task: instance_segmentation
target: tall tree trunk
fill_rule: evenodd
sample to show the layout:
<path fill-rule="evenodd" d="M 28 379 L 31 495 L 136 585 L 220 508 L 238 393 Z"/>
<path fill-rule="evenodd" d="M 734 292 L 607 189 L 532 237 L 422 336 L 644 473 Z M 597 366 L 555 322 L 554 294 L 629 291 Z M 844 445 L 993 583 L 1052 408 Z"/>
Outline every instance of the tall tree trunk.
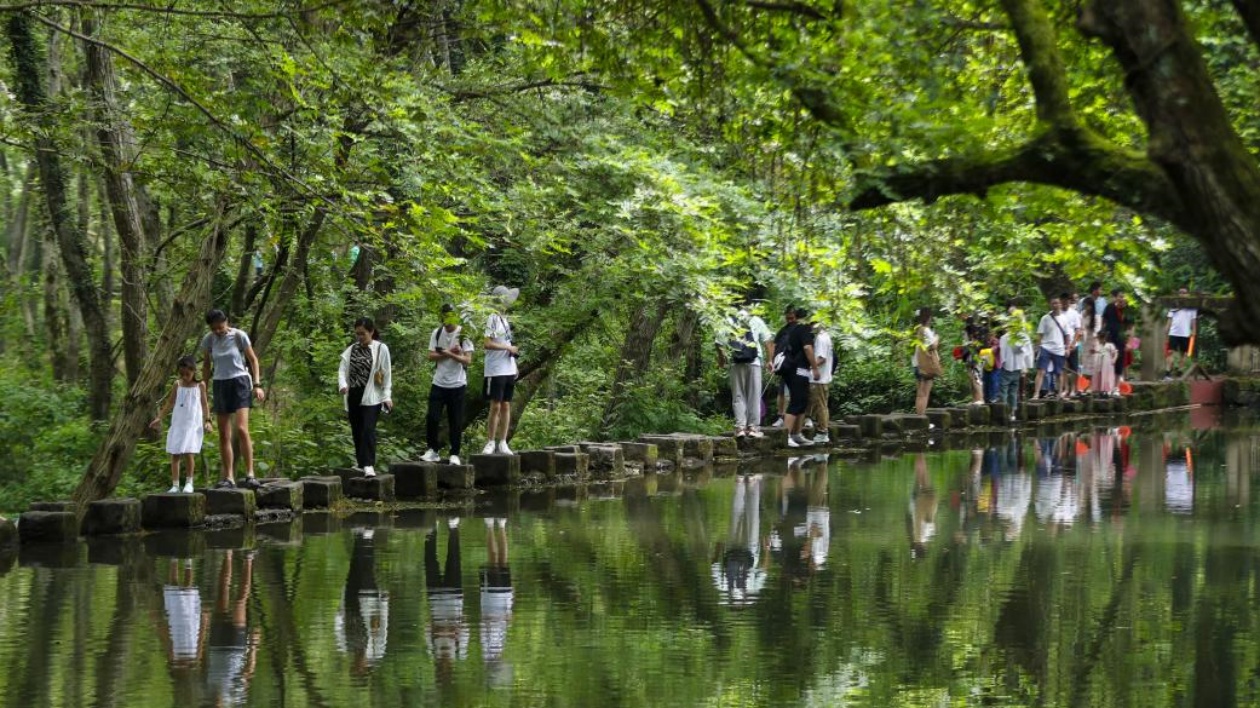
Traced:
<path fill-rule="evenodd" d="M 121 319 L 123 339 L 123 356 L 128 385 L 133 385 L 147 356 L 148 332 L 148 316 L 147 275 L 144 270 L 146 237 L 144 220 L 138 193 L 143 190 L 134 180 L 131 170 L 136 156 L 134 133 L 130 125 L 122 115 L 116 95 L 117 80 L 110 53 L 97 42 L 84 42 L 88 91 L 93 99 L 97 141 L 103 158 L 105 187 L 121 249 Z M 84 35 L 92 37 L 98 34 L 94 11 L 83 12 Z M 86 189 L 81 189 L 81 194 L 86 196 Z"/>
<path fill-rule="evenodd" d="M 244 314 L 246 307 L 246 294 L 253 278 L 254 270 L 253 262 L 254 254 L 257 248 L 258 227 L 252 219 L 244 228 L 244 241 L 236 275 L 230 297 L 229 310 L 230 318 L 241 318 Z"/>
<path fill-rule="evenodd" d="M 67 348 L 65 344 L 67 324 L 60 302 L 60 270 L 56 257 L 56 248 L 52 241 L 53 235 L 48 232 L 42 251 L 42 284 L 45 342 L 49 353 L 51 366 L 54 379 L 60 382 L 70 382 L 67 372 Z"/>
<path fill-rule="evenodd" d="M 91 374 L 88 394 L 90 415 L 95 420 L 103 420 L 108 417 L 114 368 L 106 321 L 88 255 L 86 235 L 78 230 L 69 210 L 66 192 L 66 175 L 61 162 L 62 150 L 51 131 L 36 131 L 34 139 L 36 157 L 46 206 L 72 292 L 82 314 L 89 342 Z M 44 82 L 46 66 L 32 29 L 29 9 L 9 13 L 7 28 L 15 77 L 15 92 L 29 119 L 43 121 L 54 111 L 48 99 Z"/>
<path fill-rule="evenodd" d="M 115 258 L 112 232 L 109 215 L 109 206 L 103 181 L 98 181 L 100 215 L 99 220 L 99 233 L 101 242 L 102 262 L 102 291 L 104 299 L 108 302 L 112 302 L 116 293 L 115 274 Z"/>
<path fill-rule="evenodd" d="M 653 345 L 668 310 L 666 302 L 660 301 L 654 304 L 644 301 L 636 306 L 631 316 L 615 372 L 610 396 L 601 417 L 601 433 L 605 433 L 613 427 L 616 422 L 630 386 L 639 379 L 649 366 Z"/>
<path fill-rule="evenodd" d="M 681 372 L 681 379 L 686 391 L 685 396 L 687 404 L 694 409 L 699 408 L 702 397 L 702 391 L 699 384 L 702 378 L 703 360 L 703 351 L 699 315 L 689 308 L 683 308 L 677 317 L 673 339 L 673 351 L 682 353 L 683 368 Z"/>
<path fill-rule="evenodd" d="M 289 303 L 297 292 L 302 276 L 302 265 L 309 257 L 311 248 L 326 217 L 326 210 L 320 208 L 298 237 L 293 257 L 289 260 L 278 292 L 252 335 L 252 343 L 256 353 L 261 357 L 272 341 Z"/>
<path fill-rule="evenodd" d="M 204 241 L 196 261 L 192 263 L 172 303 L 172 307 L 159 336 L 135 383 L 130 389 L 73 495 L 81 516 L 87 502 L 107 497 L 115 488 L 134 451 L 135 443 L 144 433 L 170 378 L 170 362 L 175 361 L 185 350 L 186 342 L 201 328 L 201 314 L 210 304 L 214 279 L 227 248 L 230 230 L 222 206 L 209 235 Z"/>

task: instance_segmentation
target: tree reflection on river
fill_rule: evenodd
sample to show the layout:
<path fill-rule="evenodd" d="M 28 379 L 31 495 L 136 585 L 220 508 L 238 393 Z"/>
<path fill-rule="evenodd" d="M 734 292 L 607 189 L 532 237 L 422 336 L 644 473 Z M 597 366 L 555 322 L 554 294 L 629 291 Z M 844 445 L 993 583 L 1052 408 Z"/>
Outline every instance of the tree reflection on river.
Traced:
<path fill-rule="evenodd" d="M 865 460 L 820 456 L 761 460 L 745 468 L 647 477 L 585 490 L 557 489 L 480 499 L 457 516 L 418 510 L 307 515 L 294 524 L 111 540 L 52 550 L 25 547 L 0 578 L 0 694 L 5 705 L 373 705 L 881 705 L 1229 706 L 1257 704 L 1256 519 L 1250 488 L 1260 435 L 1248 427 L 1196 431 L 1166 419 L 1138 428 L 1092 429 L 1036 438 L 1005 432 L 959 438 L 961 449 Z"/>

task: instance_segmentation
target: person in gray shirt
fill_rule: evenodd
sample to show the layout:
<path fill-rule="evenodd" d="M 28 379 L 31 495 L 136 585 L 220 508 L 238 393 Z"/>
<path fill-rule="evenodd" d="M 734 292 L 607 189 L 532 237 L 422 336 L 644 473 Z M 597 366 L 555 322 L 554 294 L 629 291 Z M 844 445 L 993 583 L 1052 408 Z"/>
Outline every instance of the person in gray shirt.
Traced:
<path fill-rule="evenodd" d="M 218 309 L 211 309 L 204 318 L 210 330 L 201 341 L 199 349 L 203 354 L 202 379 L 212 381 L 212 408 L 217 418 L 221 461 L 221 478 L 216 488 L 235 488 L 232 436 L 234 430 L 240 441 L 240 449 L 247 475 L 244 485 L 251 488 L 257 485 L 254 474 L 254 462 L 252 444 L 249 431 L 249 413 L 254 399 L 262 403 L 265 399 L 265 390 L 261 379 L 259 362 L 248 336 L 244 331 L 230 327 L 225 313 Z"/>

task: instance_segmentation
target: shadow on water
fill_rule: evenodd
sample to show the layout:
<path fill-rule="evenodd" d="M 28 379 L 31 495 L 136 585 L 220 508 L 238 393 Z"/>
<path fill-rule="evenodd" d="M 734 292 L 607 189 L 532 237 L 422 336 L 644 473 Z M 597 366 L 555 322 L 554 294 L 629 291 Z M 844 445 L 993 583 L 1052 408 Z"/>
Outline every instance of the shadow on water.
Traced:
<path fill-rule="evenodd" d="M 1235 706 L 1260 701 L 1254 595 L 1260 581 L 1254 550 L 1260 513 L 1249 491 L 1260 456 L 1260 437 L 1248 424 L 1220 429 L 1161 420 L 1125 428 L 1071 430 L 1062 426 L 1038 438 L 1005 432 L 965 437 L 963 449 L 838 460 L 824 457 L 766 458 L 739 466 L 645 476 L 609 484 L 482 495 L 456 516 L 417 509 L 308 514 L 293 523 L 110 539 L 53 547 L 24 546 L 0 582 L 0 692 L 6 705 L 278 705 L 471 706 L 512 703 L 580 705 L 882 705 L 911 704 Z"/>

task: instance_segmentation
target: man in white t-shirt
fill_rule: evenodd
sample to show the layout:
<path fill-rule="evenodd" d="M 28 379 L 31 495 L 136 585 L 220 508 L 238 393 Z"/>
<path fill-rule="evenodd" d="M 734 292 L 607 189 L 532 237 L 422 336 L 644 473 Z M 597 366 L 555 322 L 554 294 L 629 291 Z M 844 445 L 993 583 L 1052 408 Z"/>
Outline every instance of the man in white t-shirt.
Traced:
<path fill-rule="evenodd" d="M 1197 308 L 1178 307 L 1168 311 L 1169 322 L 1167 331 L 1168 339 L 1168 351 L 1166 355 L 1165 378 L 1171 378 L 1173 370 L 1191 355 L 1191 341 L 1197 334 Z M 1179 297 L 1186 298 L 1189 294 L 1187 288 L 1181 288 L 1178 293 Z"/>
<path fill-rule="evenodd" d="M 814 355 L 818 366 L 813 370 L 802 368 L 798 370 L 798 374 L 809 377 L 809 402 L 805 417 L 814 421 L 816 433 L 813 439 L 814 444 L 829 444 L 829 386 L 833 377 L 833 345 L 831 337 L 820 324 L 814 322 Z"/>
<path fill-rule="evenodd" d="M 731 323 L 734 339 L 717 342 L 717 358 L 719 366 L 725 368 L 730 357 L 729 378 L 735 422 L 735 437 L 764 437 L 760 430 L 761 420 L 761 409 L 763 348 L 768 362 L 772 351 L 772 334 L 762 319 L 741 308 Z"/>
<path fill-rule="evenodd" d="M 440 424 L 443 408 L 447 414 L 450 443 L 450 465 L 460 465 L 463 421 L 467 388 L 467 367 L 471 362 L 473 344 L 462 332 L 459 315 L 451 304 L 444 304 L 441 311 L 442 324 L 430 334 L 427 358 L 435 364 L 434 373 L 429 395 L 426 422 L 426 433 L 428 449 L 422 459 L 429 462 L 440 462 Z"/>
<path fill-rule="evenodd" d="M 1064 326 L 1068 339 L 1065 344 L 1065 366 L 1060 379 L 1066 384 L 1061 387 L 1061 395 L 1066 397 L 1076 390 L 1076 376 L 1080 369 L 1078 348 L 1077 347 L 1083 335 L 1083 317 L 1077 307 L 1078 295 L 1071 293 L 1062 293 L 1061 298 L 1061 308 L 1060 321 Z"/>
<path fill-rule="evenodd" d="M 487 441 L 482 454 L 514 454 L 508 446 L 507 441 L 511 419 L 511 402 L 518 373 L 516 358 L 520 352 L 512 342 L 512 327 L 505 314 L 507 309 L 515 302 L 519 295 L 519 289 L 498 285 L 490 292 L 497 311 L 489 317 L 484 333 L 486 396 L 489 400 L 489 412 L 487 430 Z"/>
<path fill-rule="evenodd" d="M 1036 331 L 1038 349 L 1036 366 L 1037 371 L 1034 383 L 1034 395 L 1032 400 L 1039 400 L 1042 396 L 1042 386 L 1049 371 L 1051 384 L 1057 378 L 1061 379 L 1066 361 L 1065 353 L 1069 336 L 1066 325 L 1061 319 L 1061 300 L 1053 297 L 1050 301 L 1050 312 L 1043 316 Z"/>

